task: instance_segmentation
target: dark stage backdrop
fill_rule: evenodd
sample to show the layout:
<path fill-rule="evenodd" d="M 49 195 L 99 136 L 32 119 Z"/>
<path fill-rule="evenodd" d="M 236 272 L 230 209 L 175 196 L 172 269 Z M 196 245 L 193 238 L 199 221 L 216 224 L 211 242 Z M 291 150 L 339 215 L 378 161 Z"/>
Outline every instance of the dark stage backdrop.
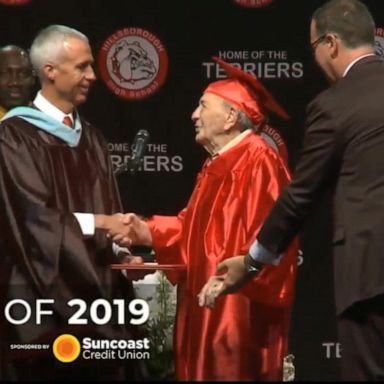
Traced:
<path fill-rule="evenodd" d="M 90 39 L 96 60 L 96 68 L 99 79 L 82 111 L 86 118 L 103 131 L 108 140 L 113 163 L 118 167 L 130 154 L 130 147 L 137 130 L 146 129 L 151 135 L 142 169 L 135 174 L 123 173 L 117 177 L 125 209 L 147 215 L 155 213 L 176 214 L 186 203 L 194 185 L 195 177 L 207 154 L 194 142 L 194 129 L 190 117 L 204 88 L 209 82 L 225 77 L 210 57 L 218 56 L 258 76 L 290 114 L 291 120 L 286 122 L 272 116 L 266 139 L 284 155 L 287 151 L 292 170 L 299 156 L 304 127 L 305 106 L 313 97 L 327 86 L 315 64 L 309 48 L 309 27 L 310 15 L 323 0 L 80 0 L 0 0 L 0 45 L 15 44 L 28 48 L 34 35 L 43 27 L 56 23 L 71 26 L 85 33 Z M 338 380 L 338 363 L 342 350 L 337 341 L 334 316 L 332 264 L 330 240 L 330 199 L 328 195 L 314 213 L 302 233 L 302 248 L 290 346 L 290 352 L 295 356 L 296 380 Z M 384 2 L 380 0 L 364 1 L 374 14 L 377 25 L 377 53 L 382 55 L 384 48 Z"/>

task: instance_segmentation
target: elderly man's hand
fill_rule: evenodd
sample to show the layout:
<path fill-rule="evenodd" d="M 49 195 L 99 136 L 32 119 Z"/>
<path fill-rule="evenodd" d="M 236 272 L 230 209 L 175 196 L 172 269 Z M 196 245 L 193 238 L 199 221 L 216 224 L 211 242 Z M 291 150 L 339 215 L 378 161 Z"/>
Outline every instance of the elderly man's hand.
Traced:
<path fill-rule="evenodd" d="M 110 237 L 113 235 L 118 233 L 124 235 L 127 233 L 127 229 L 125 225 L 122 220 L 124 215 L 122 213 L 118 213 L 113 215 L 95 214 L 95 228 L 104 232 Z"/>
<path fill-rule="evenodd" d="M 142 220 L 136 215 L 132 213 L 126 214 L 119 213 L 112 215 L 95 215 L 95 227 L 100 230 L 104 231 L 113 241 L 121 246 L 128 246 L 137 245 L 152 246 L 152 237 L 147 224 L 144 220 Z"/>
<path fill-rule="evenodd" d="M 219 295 L 223 293 L 224 287 L 223 287 L 225 276 L 211 276 L 198 295 L 198 302 L 200 307 L 205 306 L 212 309 L 215 305 L 215 301 Z"/>
<path fill-rule="evenodd" d="M 220 295 L 234 293 L 238 291 L 243 285 L 255 277 L 255 274 L 248 272 L 244 260 L 246 256 L 234 256 L 236 257 L 229 258 L 220 263 L 217 268 L 217 272 L 226 272 L 222 275 L 218 276 L 212 276 L 204 286 L 198 295 L 199 305 L 208 307 L 209 308 L 213 308 L 216 300 Z"/>
<path fill-rule="evenodd" d="M 122 233 L 111 233 L 113 241 L 123 246 L 140 245 L 151 247 L 152 245 L 152 236 L 147 223 L 134 213 L 130 213 L 122 215 L 121 220 L 125 227 L 125 231 Z"/>

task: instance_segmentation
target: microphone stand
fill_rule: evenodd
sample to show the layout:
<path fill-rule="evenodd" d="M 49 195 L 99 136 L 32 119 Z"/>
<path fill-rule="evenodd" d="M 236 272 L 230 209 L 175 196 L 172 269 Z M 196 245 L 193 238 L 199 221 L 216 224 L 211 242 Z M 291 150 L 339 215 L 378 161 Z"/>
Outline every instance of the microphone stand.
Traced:
<path fill-rule="evenodd" d="M 140 165 L 143 161 L 143 159 L 135 158 L 130 158 L 117 167 L 114 171 L 114 175 L 118 175 L 125 172 L 129 172 L 130 175 L 134 175 L 137 170 L 138 170 Z"/>

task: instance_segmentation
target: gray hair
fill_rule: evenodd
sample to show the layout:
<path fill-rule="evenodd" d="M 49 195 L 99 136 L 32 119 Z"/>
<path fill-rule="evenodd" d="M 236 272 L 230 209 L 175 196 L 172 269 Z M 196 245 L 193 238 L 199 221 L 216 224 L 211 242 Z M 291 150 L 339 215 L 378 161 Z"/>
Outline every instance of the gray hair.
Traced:
<path fill-rule="evenodd" d="M 250 129 L 254 131 L 254 132 L 258 132 L 260 127 L 260 125 L 256 126 L 248 117 L 243 111 L 238 110 L 238 122 L 240 126 L 240 131 L 242 132 L 248 129 Z"/>
<path fill-rule="evenodd" d="M 82 33 L 72 28 L 62 25 L 50 25 L 39 32 L 32 43 L 30 51 L 30 57 L 32 65 L 40 79 L 44 76 L 43 71 L 44 65 L 48 63 L 54 63 L 58 61 L 63 49 L 64 42 L 70 38 L 76 38 L 82 40 L 87 43 L 89 43 L 88 38 Z"/>
<path fill-rule="evenodd" d="M 232 109 L 236 110 L 237 114 L 237 122 L 239 129 L 240 132 L 244 132 L 245 130 L 250 129 L 255 132 L 259 131 L 260 126 L 255 126 L 246 114 L 242 111 L 236 108 L 224 100 L 222 100 L 224 106 L 228 109 L 232 108 Z"/>

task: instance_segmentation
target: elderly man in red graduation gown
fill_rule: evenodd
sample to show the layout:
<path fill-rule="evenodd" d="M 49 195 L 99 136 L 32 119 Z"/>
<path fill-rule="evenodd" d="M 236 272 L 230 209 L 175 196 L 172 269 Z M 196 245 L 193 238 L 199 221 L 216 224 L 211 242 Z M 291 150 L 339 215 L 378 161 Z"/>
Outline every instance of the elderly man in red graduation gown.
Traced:
<path fill-rule="evenodd" d="M 213 310 L 198 306 L 197 296 L 209 277 L 215 273 L 218 263 L 234 254 L 240 254 L 247 251 L 274 202 L 290 178 L 286 165 L 279 156 L 258 134 L 264 123 L 268 110 L 283 117 L 287 116 L 257 79 L 220 60 L 216 59 L 229 75 L 228 79 L 212 83 L 208 86 L 192 116 L 196 132 L 196 141 L 205 147 L 210 155 L 198 176 L 196 186 L 186 208 L 174 217 L 154 216 L 145 222 L 133 214 L 127 214 L 126 219 L 129 228 L 123 241 L 151 246 L 156 250 L 156 260 L 161 263 L 187 264 L 186 278 L 172 281 L 178 284 L 178 303 L 175 333 L 175 350 L 176 374 L 178 380 L 282 380 L 283 357 L 287 351 L 287 342 L 297 263 L 297 246 L 293 245 L 280 265 L 267 267 L 237 295 L 222 297 Z M 122 239 L 122 234 L 115 236 L 115 240 Z"/>

